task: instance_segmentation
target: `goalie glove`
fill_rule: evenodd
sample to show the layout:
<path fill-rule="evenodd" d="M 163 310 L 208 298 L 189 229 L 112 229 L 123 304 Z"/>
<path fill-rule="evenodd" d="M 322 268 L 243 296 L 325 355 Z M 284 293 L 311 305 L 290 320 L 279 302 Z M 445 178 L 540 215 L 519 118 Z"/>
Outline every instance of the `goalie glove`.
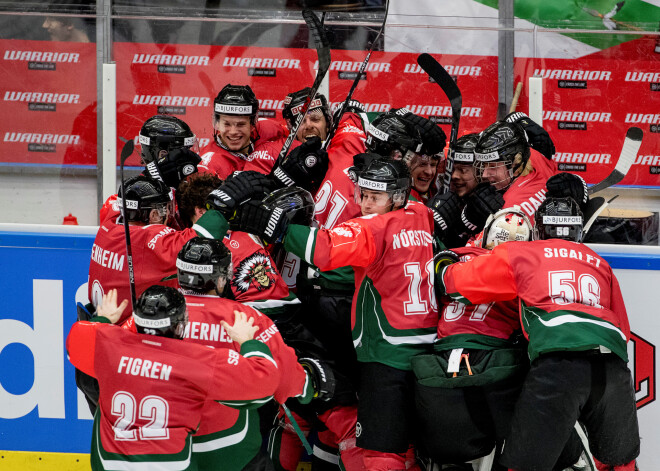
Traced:
<path fill-rule="evenodd" d="M 435 283 L 434 283 L 436 295 L 438 299 L 442 296 L 446 294 L 446 288 L 444 284 L 443 276 L 445 267 L 453 264 L 459 262 L 459 256 L 454 252 L 450 250 L 442 250 L 434 255 L 434 261 Z"/>
<path fill-rule="evenodd" d="M 439 239 L 443 241 L 451 228 L 455 228 L 460 219 L 461 211 L 461 200 L 455 193 L 451 192 L 445 193 L 438 193 L 427 202 L 427 206 L 432 210 L 434 222 L 435 234 Z"/>
<path fill-rule="evenodd" d="M 589 199 L 587 186 L 586 183 L 582 177 L 570 173 L 562 172 L 549 178 L 546 183 L 547 192 L 546 197 L 570 197 L 577 202 L 583 212 L 585 211 L 588 199 Z"/>
<path fill-rule="evenodd" d="M 548 159 L 552 159 L 552 157 L 555 153 L 555 146 L 547 131 L 532 120 L 524 113 L 520 112 L 513 112 L 505 117 L 505 121 L 511 123 L 516 123 L 524 129 L 528 143 L 532 148 L 542 154 Z"/>
<path fill-rule="evenodd" d="M 418 131 L 423 143 L 423 153 L 427 155 L 434 155 L 443 151 L 447 140 L 445 132 L 435 123 L 425 118 L 407 111 L 402 117 L 412 128 Z"/>
<path fill-rule="evenodd" d="M 488 217 L 501 209 L 504 205 L 504 197 L 491 185 L 485 182 L 478 185 L 467 198 L 467 203 L 460 216 L 460 220 L 464 227 L 466 232 L 473 235 L 482 230 Z"/>
<path fill-rule="evenodd" d="M 307 358 L 300 358 L 299 361 L 311 380 L 315 392 L 313 397 L 322 401 L 330 401 L 334 397 L 336 385 L 335 377 L 333 371 L 327 363 L 319 359 L 306 357 Z"/>
<path fill-rule="evenodd" d="M 282 242 L 286 233 L 289 221 L 282 209 L 269 207 L 260 200 L 250 200 L 241 206 L 237 215 L 230 224 L 231 229 L 250 233 L 259 237 L 267 243 L 275 243 Z"/>
<path fill-rule="evenodd" d="M 329 160 L 327 152 L 321 149 L 322 144 L 320 138 L 313 137 L 294 149 L 280 162 L 278 161 L 271 172 L 270 177 L 278 181 L 282 187 L 298 186 L 313 193 L 320 185 L 325 176 L 328 168 Z"/>
<path fill-rule="evenodd" d="M 272 191 L 277 185 L 272 179 L 261 173 L 254 171 L 244 171 L 228 178 L 225 183 L 209 194 L 206 201 L 207 209 L 216 209 L 230 222 L 235 219 L 239 206 L 254 198 L 261 199 Z"/>
<path fill-rule="evenodd" d="M 190 175 L 197 172 L 197 165 L 201 162 L 201 158 L 194 152 L 187 148 L 176 148 L 169 152 L 161 158 L 153 161 L 146 165 L 145 169 L 145 173 L 151 176 L 152 178 L 163 182 L 171 188 L 177 188 L 181 181 Z"/>

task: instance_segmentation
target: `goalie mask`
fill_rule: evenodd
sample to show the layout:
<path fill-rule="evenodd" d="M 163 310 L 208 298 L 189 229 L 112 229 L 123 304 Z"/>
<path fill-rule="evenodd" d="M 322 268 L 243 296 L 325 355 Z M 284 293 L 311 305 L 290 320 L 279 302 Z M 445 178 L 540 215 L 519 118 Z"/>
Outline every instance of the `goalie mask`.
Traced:
<path fill-rule="evenodd" d="M 355 188 L 354 199 L 356 203 L 361 204 L 364 196 L 364 191 L 383 192 L 387 194 L 389 200 L 390 210 L 401 208 L 405 206 L 411 191 L 412 181 L 408 167 L 402 160 L 394 160 L 374 155 L 372 160 L 368 163 L 365 169 L 358 174 L 358 182 Z"/>
<path fill-rule="evenodd" d="M 394 113 L 384 113 L 377 117 L 368 127 L 366 145 L 367 151 L 391 158 L 397 160 L 403 159 L 409 166 L 414 156 L 418 155 L 422 152 L 423 144 L 421 137 L 417 131 L 411 131 L 400 116 Z"/>
<path fill-rule="evenodd" d="M 180 292 L 173 288 L 157 285 L 147 288 L 137 301 L 133 314 L 133 319 L 138 333 L 173 338 L 183 338 L 188 320 L 185 298 Z"/>
<path fill-rule="evenodd" d="M 532 241 L 533 231 L 531 222 L 527 216 L 517 207 L 503 209 L 494 214 L 490 215 L 487 220 L 483 232 L 483 237 L 481 247 L 490 250 L 502 243 L 510 241 Z"/>
<path fill-rule="evenodd" d="M 197 140 L 190 128 L 185 122 L 173 116 L 161 115 L 156 115 L 146 120 L 140 131 L 139 138 L 139 143 L 141 147 L 141 157 L 144 164 L 157 160 L 176 148 L 186 147 L 197 153 L 199 152 Z"/>
<path fill-rule="evenodd" d="M 474 149 L 476 177 L 478 182 L 488 182 L 501 191 L 505 191 L 520 174 L 524 169 L 530 157 L 530 150 L 524 130 L 518 124 L 498 121 L 487 128 L 481 133 Z"/>
<path fill-rule="evenodd" d="M 290 129 L 292 128 L 311 90 L 310 86 L 289 94 L 284 99 L 284 106 L 282 114 Z M 310 97 L 312 100 L 308 108 L 307 114 L 315 112 L 321 113 L 324 116 L 328 130 L 332 127 L 332 115 L 330 111 L 330 107 L 326 97 L 322 93 L 317 93 L 315 97 Z"/>
<path fill-rule="evenodd" d="M 535 230 L 536 238 L 544 240 L 555 238 L 578 242 L 582 240 L 584 218 L 578 204 L 571 197 L 557 198 L 550 197 L 546 199 L 537 210 L 535 214 Z"/>
<path fill-rule="evenodd" d="M 218 295 L 217 289 L 218 279 L 223 278 L 227 286 L 233 275 L 232 260 L 231 253 L 221 240 L 196 237 L 188 241 L 178 254 L 176 262 L 178 280 L 181 287 L 198 292 L 207 292 L 215 288 Z"/>
<path fill-rule="evenodd" d="M 127 220 L 149 224 L 152 210 L 157 210 L 160 217 L 164 220 L 169 214 L 173 212 L 173 203 L 171 190 L 165 183 L 143 176 L 138 176 L 127 179 L 124 184 L 124 188 L 126 193 L 126 202 Z M 117 206 L 120 212 L 122 212 L 122 197 L 121 184 L 118 191 Z"/>

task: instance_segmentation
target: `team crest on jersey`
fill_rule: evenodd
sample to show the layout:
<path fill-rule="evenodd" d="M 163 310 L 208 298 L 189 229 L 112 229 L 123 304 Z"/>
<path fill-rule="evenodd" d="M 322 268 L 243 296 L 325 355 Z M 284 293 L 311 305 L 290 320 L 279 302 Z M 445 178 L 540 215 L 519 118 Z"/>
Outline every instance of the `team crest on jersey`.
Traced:
<path fill-rule="evenodd" d="M 630 364 L 630 368 L 633 372 L 636 404 L 638 409 L 654 401 L 656 392 L 655 377 L 655 346 L 646 340 L 631 332 L 631 339 L 628 345 L 628 353 Z"/>
<path fill-rule="evenodd" d="M 259 292 L 270 288 L 276 281 L 276 274 L 272 266 L 268 256 L 261 253 L 255 253 L 243 260 L 235 271 L 235 275 L 232 281 L 232 285 L 239 291 L 243 293 L 247 292 L 250 287 L 256 288 Z"/>

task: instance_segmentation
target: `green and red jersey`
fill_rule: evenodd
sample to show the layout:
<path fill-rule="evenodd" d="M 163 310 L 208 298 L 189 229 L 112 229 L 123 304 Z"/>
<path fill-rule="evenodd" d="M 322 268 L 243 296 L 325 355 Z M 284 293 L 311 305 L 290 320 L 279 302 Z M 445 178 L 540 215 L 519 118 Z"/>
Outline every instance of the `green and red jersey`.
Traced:
<path fill-rule="evenodd" d="M 404 370 L 411 369 L 410 358 L 414 355 L 428 350 L 435 339 L 438 319 L 437 307 L 433 287 L 433 222 L 430 210 L 421 203 L 409 202 L 406 208 L 389 212 L 383 215 L 373 215 L 350 220 L 336 226 L 331 230 L 310 228 L 305 226 L 291 225 L 284 240 L 285 248 L 323 271 L 349 266 L 355 271 L 355 293 L 352 304 L 352 323 L 353 339 L 359 362 L 378 362 Z"/>
<path fill-rule="evenodd" d="M 490 252 L 466 262 L 454 264 L 444 268 L 437 282 L 443 282 L 447 293 L 452 299 L 467 303 L 476 304 L 510 300 L 519 298 L 522 329 L 529 342 L 530 360 L 534 360 L 539 354 L 555 351 L 581 351 L 605 347 L 627 361 L 627 351 L 626 344 L 630 337 L 629 322 L 618 282 L 610 267 L 604 259 L 583 244 L 556 239 L 527 242 L 507 242 L 496 247 Z"/>

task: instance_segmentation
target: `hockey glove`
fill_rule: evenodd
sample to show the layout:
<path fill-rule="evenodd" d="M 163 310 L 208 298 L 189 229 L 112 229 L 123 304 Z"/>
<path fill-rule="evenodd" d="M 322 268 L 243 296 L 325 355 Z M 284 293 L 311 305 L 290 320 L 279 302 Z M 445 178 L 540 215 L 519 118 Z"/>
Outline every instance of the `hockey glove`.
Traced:
<path fill-rule="evenodd" d="M 443 250 L 434 255 L 434 261 L 435 281 L 434 285 L 435 289 L 435 293 L 438 298 L 446 294 L 446 289 L 443 278 L 444 268 L 459 261 L 459 256 L 454 252 L 450 250 Z"/>
<path fill-rule="evenodd" d="M 327 152 L 321 149 L 322 144 L 320 138 L 313 137 L 294 149 L 280 162 L 277 162 L 271 173 L 271 177 L 275 179 L 284 187 L 294 186 L 298 186 L 313 193 L 318 187 L 324 178 L 328 168 L 329 161 Z"/>
<path fill-rule="evenodd" d="M 547 131 L 532 120 L 524 113 L 520 112 L 513 112 L 505 117 L 505 121 L 511 123 L 516 123 L 522 127 L 525 132 L 529 145 L 535 150 L 539 152 L 548 159 L 551 159 L 555 152 L 555 146 Z"/>
<path fill-rule="evenodd" d="M 588 199 L 588 193 L 586 183 L 582 177 L 570 173 L 562 172 L 549 178 L 546 183 L 547 193 L 546 197 L 571 197 L 578 203 L 582 211 L 584 212 Z"/>
<path fill-rule="evenodd" d="M 504 204 L 504 200 L 501 194 L 493 186 L 488 183 L 480 183 L 467 198 L 467 203 L 462 212 L 460 219 L 465 228 L 466 232 L 474 235 L 482 230 L 488 217 L 502 208 Z"/>
<path fill-rule="evenodd" d="M 207 198 L 206 203 L 208 209 L 216 209 L 224 216 L 227 221 L 232 221 L 236 216 L 236 212 L 239 206 L 254 198 L 261 199 L 275 189 L 277 185 L 272 179 L 261 173 L 254 171 L 244 171 L 227 179 L 224 184 L 209 194 Z"/>
<path fill-rule="evenodd" d="M 409 112 L 402 116 L 406 122 L 419 132 L 423 143 L 423 153 L 427 155 L 434 155 L 442 152 L 446 144 L 446 134 L 437 124 L 423 117 L 422 117 Z"/>
<path fill-rule="evenodd" d="M 319 359 L 306 357 L 307 358 L 300 358 L 299 362 L 306 371 L 312 382 L 315 393 L 314 398 L 323 401 L 330 401 L 334 396 L 336 384 L 333 371 L 327 363 Z"/>
<path fill-rule="evenodd" d="M 438 193 L 427 202 L 427 206 L 431 208 L 434 220 L 435 234 L 438 238 L 444 242 L 445 237 L 450 229 L 454 228 L 460 219 L 461 209 L 461 200 L 455 193 L 451 192 L 445 193 Z"/>
<path fill-rule="evenodd" d="M 250 233 L 259 237 L 267 243 L 277 243 L 282 241 L 286 233 L 289 221 L 282 209 L 266 206 L 262 201 L 254 199 L 247 202 L 241 206 L 236 218 L 230 223 L 231 229 Z"/>
<path fill-rule="evenodd" d="M 170 187 L 177 188 L 180 182 L 188 176 L 197 172 L 197 165 L 201 162 L 201 158 L 194 152 L 189 149 L 184 147 L 174 149 L 163 157 L 147 164 L 145 168 L 147 173 L 153 178 L 163 182 Z"/>

